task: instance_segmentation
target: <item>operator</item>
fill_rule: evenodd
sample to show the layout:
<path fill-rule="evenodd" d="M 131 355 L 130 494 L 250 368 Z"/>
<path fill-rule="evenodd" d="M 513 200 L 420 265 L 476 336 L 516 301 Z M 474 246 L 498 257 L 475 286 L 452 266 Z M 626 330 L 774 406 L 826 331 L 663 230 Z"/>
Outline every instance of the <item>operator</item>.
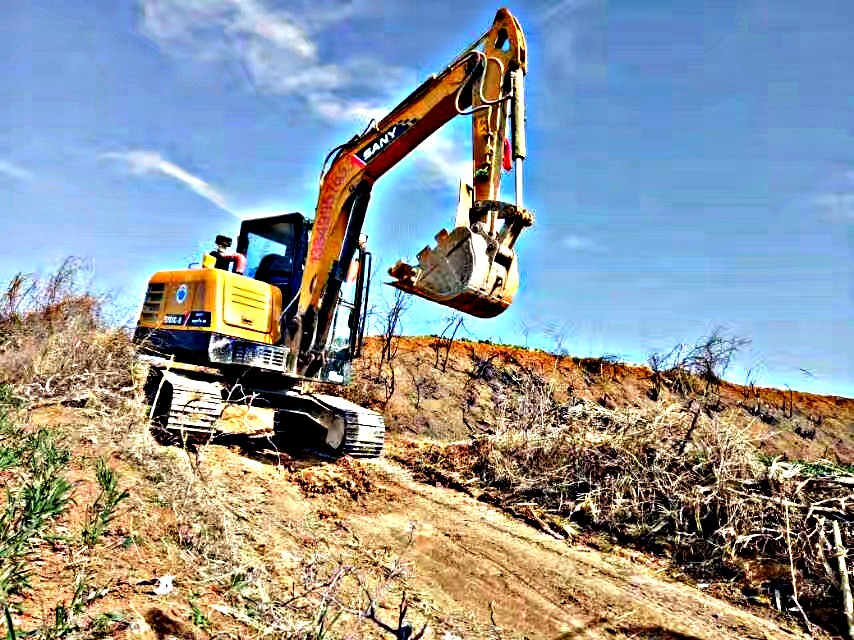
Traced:
<path fill-rule="evenodd" d="M 246 257 L 242 254 L 228 250 L 232 244 L 232 239 L 223 235 L 217 235 L 215 241 L 217 248 L 205 256 L 204 255 L 203 268 L 211 268 L 220 269 L 228 271 L 231 263 L 234 263 L 234 272 L 238 274 L 243 274 L 246 266 Z"/>

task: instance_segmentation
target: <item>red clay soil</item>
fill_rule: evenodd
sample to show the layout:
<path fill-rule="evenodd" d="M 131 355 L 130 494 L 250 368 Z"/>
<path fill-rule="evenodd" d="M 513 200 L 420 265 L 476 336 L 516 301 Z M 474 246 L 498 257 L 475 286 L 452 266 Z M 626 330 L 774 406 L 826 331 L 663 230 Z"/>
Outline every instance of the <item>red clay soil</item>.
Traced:
<path fill-rule="evenodd" d="M 693 640 L 796 639 L 805 637 L 794 624 L 771 620 L 738 608 L 695 587 L 667 578 L 667 565 L 640 554 L 601 551 L 583 544 L 560 541 L 460 492 L 415 481 L 407 470 L 387 459 L 374 463 L 305 459 L 277 464 L 219 446 L 206 447 L 198 461 L 197 490 L 189 491 L 193 475 L 156 479 L 132 463 L 129 454 L 104 443 L 103 425 L 74 411 L 36 412 L 30 422 L 54 426 L 60 422 L 80 436 L 74 450 L 76 458 L 107 454 L 132 496 L 112 525 L 103 547 L 91 554 L 96 561 L 92 582 L 103 588 L 86 611 L 87 624 L 94 624 L 97 614 L 118 613 L 125 622 L 110 635 L 147 640 L 161 638 L 259 637 L 259 629 L 241 623 L 239 605 L 222 583 L 229 566 L 200 558 L 191 539 L 200 533 L 192 520 L 193 499 L 229 522 L 224 538 L 214 541 L 226 555 L 233 553 L 243 567 L 263 567 L 271 587 L 298 588 L 304 578 L 304 562 L 338 558 L 349 564 L 370 556 L 384 568 L 397 558 L 406 575 L 406 586 L 414 605 L 411 620 L 416 626 L 429 619 L 432 638 L 564 639 L 632 638 Z M 34 596 L 23 602 L 27 615 L 15 615 L 16 623 L 28 629 L 36 625 L 53 604 L 69 597 L 75 564 L 86 560 L 45 545 L 36 570 Z M 373 624 L 345 615 L 329 637 L 389 638 Z M 79 460 L 70 469 L 81 507 L 92 499 L 93 485 Z M 175 591 L 161 596 L 154 593 L 154 578 L 173 574 Z M 387 621 L 395 619 L 394 601 L 391 597 L 378 614 Z M 193 602 L 211 626 L 204 630 L 194 623 Z M 175 494 L 171 503 L 162 493 L 167 485 L 188 486 Z M 76 515 L 65 524 L 72 530 L 78 524 Z"/>
<path fill-rule="evenodd" d="M 594 401 L 613 409 L 632 408 L 652 409 L 690 401 L 664 387 L 657 401 L 650 399 L 652 371 L 644 367 L 562 356 L 510 346 L 458 341 L 453 344 L 443 371 L 445 355 L 434 348 L 436 340 L 430 337 L 404 337 L 399 339 L 394 364 L 394 392 L 386 405 L 389 377 L 387 364 L 380 373 L 378 366 L 381 343 L 378 338 L 368 338 L 364 356 L 357 364 L 355 383 L 346 393 L 354 400 L 376 408 L 384 408 L 387 423 L 392 429 L 408 434 L 451 440 L 467 437 L 472 431 L 487 430 L 496 422 L 494 395 L 488 384 L 471 376 L 475 360 L 515 370 L 528 370 L 552 385 L 554 399 L 563 403 L 574 397 Z M 791 460 L 815 461 L 824 460 L 844 465 L 854 465 L 854 399 L 767 388 L 749 388 L 724 381 L 717 391 L 720 398 L 719 410 L 736 409 L 737 420 L 749 430 L 765 453 Z"/>

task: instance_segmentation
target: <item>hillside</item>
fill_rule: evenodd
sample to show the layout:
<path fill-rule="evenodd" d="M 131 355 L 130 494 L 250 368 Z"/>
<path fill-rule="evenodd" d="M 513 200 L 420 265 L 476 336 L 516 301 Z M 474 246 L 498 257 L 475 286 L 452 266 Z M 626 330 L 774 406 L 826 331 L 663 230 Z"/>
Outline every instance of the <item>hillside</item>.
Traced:
<path fill-rule="evenodd" d="M 653 372 L 603 361 L 581 360 L 489 344 L 457 342 L 437 361 L 432 338 L 395 338 L 389 364 L 378 338 L 369 339 L 353 385 L 336 391 L 384 411 L 390 428 L 386 454 L 379 462 L 335 461 L 285 438 L 228 438 L 191 450 L 159 444 L 147 425 L 134 351 L 125 334 L 102 321 L 96 300 L 71 293 L 54 279 L 25 305 L 7 293 L 0 315 L 0 477 L 8 491 L 0 525 L 0 610 L 6 627 L 42 638 L 109 637 L 148 638 L 413 638 L 427 624 L 423 638 L 648 638 L 691 639 L 827 637 L 846 633 L 831 523 L 836 522 L 843 544 L 852 540 L 852 400 L 737 387 L 683 364 Z"/>
<path fill-rule="evenodd" d="M 649 368 L 590 358 L 583 359 L 514 347 L 461 340 L 455 341 L 447 354 L 435 337 L 402 337 L 396 343 L 394 393 L 386 404 L 388 369 L 378 367 L 383 340 L 374 337 L 367 341 L 365 358 L 360 362 L 352 398 L 373 406 L 383 406 L 388 423 L 401 432 L 451 441 L 493 428 L 502 421 L 501 408 L 507 405 L 507 396 L 518 389 L 517 381 L 524 379 L 529 386 L 541 382 L 550 387 L 555 402 L 590 401 L 610 409 L 650 411 L 676 404 L 690 404 L 691 395 L 679 394 L 672 383 L 661 384 L 657 399 L 652 401 L 653 373 Z M 806 461 L 826 460 L 846 466 L 854 464 L 854 399 L 740 385 L 722 381 L 712 390 L 714 413 L 728 412 L 730 421 L 747 429 L 767 455 Z"/>
<path fill-rule="evenodd" d="M 73 608 L 75 580 L 85 576 L 84 598 L 71 637 L 196 638 L 254 637 L 317 638 L 326 608 L 332 637 L 392 637 L 376 624 L 359 616 L 371 599 L 376 603 L 377 618 L 388 624 L 396 621 L 405 590 L 409 606 L 406 620 L 418 626 L 429 622 L 432 638 L 799 638 L 790 622 L 786 633 L 775 623 L 705 595 L 701 590 L 663 578 L 667 564 L 616 549 L 606 553 L 584 544 L 568 545 L 455 491 L 422 484 L 396 463 L 332 463 L 302 451 L 298 459 L 272 450 L 208 447 L 200 459 L 155 444 L 132 414 L 121 419 L 93 410 L 54 407 L 34 410 L 18 417 L 26 434 L 46 427 L 66 435 L 57 440 L 72 453 L 66 470 L 78 505 L 52 527 L 63 539 L 44 539 L 32 568 L 32 591 L 12 600 L 22 611 L 12 616 L 17 630 L 53 623 L 56 603 Z M 108 460 L 122 488 L 129 492 L 97 546 L 79 549 L 72 534 L 84 522 L 84 509 L 99 492 L 90 470 L 98 456 Z M 157 592 L 162 577 L 171 576 L 171 588 Z"/>

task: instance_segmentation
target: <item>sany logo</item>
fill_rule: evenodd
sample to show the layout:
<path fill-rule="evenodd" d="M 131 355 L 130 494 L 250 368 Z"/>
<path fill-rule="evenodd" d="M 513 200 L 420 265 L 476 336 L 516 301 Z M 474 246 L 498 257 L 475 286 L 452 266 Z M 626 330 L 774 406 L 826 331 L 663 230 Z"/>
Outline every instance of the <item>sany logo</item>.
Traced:
<path fill-rule="evenodd" d="M 340 196 L 343 203 L 344 197 L 341 191 L 343 185 L 347 182 L 393 141 L 410 128 L 411 122 L 400 122 L 393 125 L 381 135 L 351 156 L 352 164 L 341 163 L 334 165 L 329 174 L 324 177 L 321 192 L 321 198 L 318 204 L 312 235 L 310 259 L 314 261 L 319 261 L 323 255 L 332 223 L 337 212 L 332 210 L 336 200 Z"/>
<path fill-rule="evenodd" d="M 396 139 L 409 128 L 409 123 L 396 123 L 379 137 L 365 147 L 355 153 L 353 159 L 358 164 L 365 165 L 391 142 Z"/>

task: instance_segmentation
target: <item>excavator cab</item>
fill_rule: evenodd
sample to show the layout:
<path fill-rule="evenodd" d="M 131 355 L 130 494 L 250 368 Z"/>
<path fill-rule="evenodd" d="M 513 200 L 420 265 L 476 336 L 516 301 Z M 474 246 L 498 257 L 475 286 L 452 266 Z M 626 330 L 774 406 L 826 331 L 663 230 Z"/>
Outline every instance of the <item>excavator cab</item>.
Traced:
<path fill-rule="evenodd" d="M 296 313 L 298 296 L 303 283 L 303 275 L 313 222 L 299 213 L 290 213 L 277 216 L 246 220 L 242 223 L 236 250 L 246 257 L 245 276 L 277 287 L 281 292 L 282 305 L 280 323 L 280 335 L 284 337 L 286 324 Z M 336 301 L 332 319 L 332 325 L 324 347 L 325 365 L 319 376 L 321 380 L 339 383 L 347 382 L 351 374 L 351 362 L 361 348 L 364 333 L 368 283 L 367 272 L 361 265 L 369 265 L 370 253 L 361 244 L 353 260 L 354 276 L 347 278 Z"/>
<path fill-rule="evenodd" d="M 311 224 L 301 213 L 290 213 L 277 216 L 243 221 L 237 243 L 237 251 L 246 257 L 246 276 L 278 287 L 282 294 L 282 303 L 286 306 L 294 299 L 300 288 Z"/>

